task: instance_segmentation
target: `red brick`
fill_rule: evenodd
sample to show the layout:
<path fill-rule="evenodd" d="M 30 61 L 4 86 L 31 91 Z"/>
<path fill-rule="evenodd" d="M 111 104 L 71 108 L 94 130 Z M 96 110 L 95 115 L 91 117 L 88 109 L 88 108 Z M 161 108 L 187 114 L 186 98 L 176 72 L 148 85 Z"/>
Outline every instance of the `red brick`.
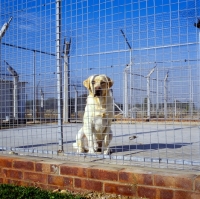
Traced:
<path fill-rule="evenodd" d="M 22 179 L 23 177 L 23 172 L 22 171 L 9 169 L 10 170 L 6 169 L 3 169 L 3 172 L 6 178 L 7 178 Z"/>
<path fill-rule="evenodd" d="M 144 197 L 150 199 L 156 199 L 157 198 L 156 194 L 157 196 L 156 192 L 156 188 L 145 187 L 143 186 L 138 186 L 137 192 L 139 197 Z"/>
<path fill-rule="evenodd" d="M 128 183 L 137 184 L 137 182 L 138 184 L 137 179 L 134 173 L 132 172 L 128 172 L 125 170 L 123 170 L 119 172 L 119 181 L 124 183 Z"/>
<path fill-rule="evenodd" d="M 195 198 L 191 198 L 191 193 L 187 191 L 183 191 L 177 190 L 179 191 L 175 191 L 174 196 L 175 199 L 193 199 Z"/>
<path fill-rule="evenodd" d="M 48 176 L 48 184 L 52 185 L 63 186 L 64 182 L 63 181 L 63 176 L 49 175 Z"/>
<path fill-rule="evenodd" d="M 193 188 L 193 185 L 194 177 L 192 174 L 191 176 L 175 177 L 175 187 L 179 189 L 187 190 L 191 190 L 192 192 Z"/>
<path fill-rule="evenodd" d="M 170 188 L 174 188 L 175 186 L 175 180 L 173 176 L 163 175 L 155 175 L 154 178 L 154 185 L 159 186 Z"/>
<path fill-rule="evenodd" d="M 13 159 L 8 157 L 0 157 L 0 167 L 7 168 L 11 168 L 12 167 L 12 163 Z"/>
<path fill-rule="evenodd" d="M 48 190 L 48 185 L 47 184 L 43 184 L 37 183 L 37 185 L 36 186 L 41 189 L 44 190 Z M 55 190 L 55 189 L 54 188 L 54 190 Z"/>
<path fill-rule="evenodd" d="M 101 180 L 116 181 L 118 180 L 118 169 L 108 169 L 95 167 L 93 168 L 94 167 L 88 169 L 88 178 L 91 178 Z"/>
<path fill-rule="evenodd" d="M 17 186 L 21 186 L 25 184 L 22 183 L 24 182 L 19 180 L 13 179 L 8 179 L 8 178 L 4 180 L 4 183 L 7 184 L 12 184 Z"/>
<path fill-rule="evenodd" d="M 25 161 L 21 160 L 14 160 L 13 163 L 13 168 L 24 170 L 34 170 L 34 162 L 30 161 L 23 160 Z"/>
<path fill-rule="evenodd" d="M 173 198 L 174 193 L 173 190 L 165 189 L 160 189 L 160 197 L 158 198 L 163 199 L 173 199 L 174 197 Z"/>
<path fill-rule="evenodd" d="M 87 177 L 87 170 L 88 166 L 85 166 L 81 165 L 82 166 L 77 165 L 61 165 L 60 168 L 60 174 L 63 175 L 68 175 L 80 177 Z"/>
<path fill-rule="evenodd" d="M 104 185 L 104 189 L 105 193 L 116 194 L 117 194 L 125 196 L 136 196 L 136 193 L 137 187 L 133 185 L 126 185 L 115 183 L 117 184 L 111 183 L 105 183 Z"/>
<path fill-rule="evenodd" d="M 137 181 L 137 183 L 141 185 L 153 185 L 153 175 L 149 174 L 144 174 L 146 173 L 143 174 L 137 173 L 135 174 Z"/>
<path fill-rule="evenodd" d="M 29 181 L 21 181 L 21 186 L 25 186 L 30 187 L 30 186 L 33 187 L 38 185 L 36 185 L 37 183 Z"/>
<path fill-rule="evenodd" d="M 174 195 L 174 199 L 199 199 L 200 197 L 200 193 L 191 192 L 187 191 L 182 191 L 179 190 L 175 191 Z"/>
<path fill-rule="evenodd" d="M 63 183 L 64 187 L 67 186 L 73 186 L 73 178 L 67 177 L 63 177 Z"/>
<path fill-rule="evenodd" d="M 196 193 L 192 192 L 191 194 L 191 198 L 194 199 L 199 199 L 200 197 L 200 193 Z"/>
<path fill-rule="evenodd" d="M 184 175 L 181 177 L 180 177 L 176 174 L 171 174 L 161 175 L 159 174 L 154 176 L 154 182 L 156 186 L 160 186 L 168 188 L 175 188 L 187 190 L 193 190 L 193 183 L 195 176 L 196 175 Z"/>
<path fill-rule="evenodd" d="M 41 163 L 35 163 L 35 171 L 37 172 L 41 172 L 50 173 L 51 170 L 50 165 L 51 164 Z"/>
<path fill-rule="evenodd" d="M 34 182 L 19 180 L 14 179 L 10 179 L 6 178 L 8 179 L 4 179 L 4 184 L 11 184 L 19 186 L 33 186 L 31 187 L 35 186 L 35 183 Z"/>
<path fill-rule="evenodd" d="M 0 168 L 0 177 L 3 177 L 2 168 Z"/>
<path fill-rule="evenodd" d="M 103 183 L 99 181 L 90 180 L 84 179 L 76 178 L 74 182 L 75 189 L 76 188 L 78 188 L 90 190 L 100 192 L 102 192 L 103 188 Z"/>
<path fill-rule="evenodd" d="M 52 173 L 56 174 L 54 173 L 59 173 L 59 163 L 58 165 L 47 162 L 36 162 L 35 165 L 35 171 L 38 172 Z"/>
<path fill-rule="evenodd" d="M 0 178 L 0 184 L 3 184 L 3 178 Z"/>
<path fill-rule="evenodd" d="M 47 174 L 43 174 L 34 172 L 24 172 L 24 180 L 31 181 L 35 183 L 41 183 L 46 184 L 47 182 Z"/>
<path fill-rule="evenodd" d="M 140 170 L 136 170 L 124 169 L 119 172 L 119 181 L 124 183 L 128 183 L 144 185 L 153 185 L 153 177 L 151 173 L 149 172 L 142 171 Z"/>
<path fill-rule="evenodd" d="M 200 176 L 198 176 L 195 180 L 195 191 L 196 191 L 200 192 Z"/>
<path fill-rule="evenodd" d="M 55 174 L 59 174 L 59 165 L 53 164 L 51 164 L 50 167 L 50 172 Z"/>
<path fill-rule="evenodd" d="M 73 178 L 66 177 L 54 175 L 48 175 L 48 184 L 52 185 L 61 186 L 59 187 L 68 186 L 73 186 Z"/>

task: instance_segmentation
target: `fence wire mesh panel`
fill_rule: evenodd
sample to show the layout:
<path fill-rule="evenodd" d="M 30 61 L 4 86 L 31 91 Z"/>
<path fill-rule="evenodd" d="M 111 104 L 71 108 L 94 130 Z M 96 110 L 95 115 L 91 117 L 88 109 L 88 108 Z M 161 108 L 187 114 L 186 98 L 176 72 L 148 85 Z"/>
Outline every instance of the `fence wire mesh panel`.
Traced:
<path fill-rule="evenodd" d="M 78 0 L 74 1 L 64 0 L 1 0 L 0 9 L 0 141 L 0 149 L 2 153 L 67 159 L 75 161 L 94 161 L 107 164 L 121 164 L 180 169 L 200 169 L 200 51 L 200 0 L 166 0 L 160 1 L 148 0 L 103 0 L 99 1 L 89 0 Z"/>

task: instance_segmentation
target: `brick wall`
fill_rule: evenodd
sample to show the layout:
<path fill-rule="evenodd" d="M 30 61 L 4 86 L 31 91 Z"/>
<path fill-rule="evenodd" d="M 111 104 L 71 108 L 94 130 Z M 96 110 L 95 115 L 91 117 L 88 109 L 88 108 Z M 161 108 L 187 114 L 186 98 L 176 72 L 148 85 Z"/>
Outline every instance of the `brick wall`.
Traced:
<path fill-rule="evenodd" d="M 185 171 L 153 169 L 126 166 L 106 165 L 100 165 L 92 163 L 74 163 L 66 161 L 26 157 L 15 156 L 7 155 L 9 156 L 1 155 L 0 158 L 0 183 L 13 184 L 27 186 L 35 186 L 51 190 L 59 188 L 60 189 L 65 189 L 83 192 L 88 191 L 94 191 L 108 193 L 113 193 L 122 195 L 144 197 L 152 199 L 200 199 L 200 172 L 185 172 Z"/>

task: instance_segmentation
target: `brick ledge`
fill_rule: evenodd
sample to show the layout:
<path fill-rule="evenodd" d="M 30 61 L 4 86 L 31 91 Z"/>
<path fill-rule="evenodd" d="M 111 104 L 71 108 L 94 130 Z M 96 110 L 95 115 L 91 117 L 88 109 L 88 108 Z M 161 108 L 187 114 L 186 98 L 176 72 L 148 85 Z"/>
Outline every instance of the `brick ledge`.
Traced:
<path fill-rule="evenodd" d="M 146 168 L 141 168 L 133 166 L 107 165 L 92 163 L 70 162 L 53 159 L 24 156 L 4 155 L 0 155 L 0 183 L 13 184 L 27 186 L 36 186 L 50 190 L 59 188 L 60 189 L 65 189 L 82 192 L 93 191 L 118 194 L 126 196 L 141 197 L 145 197 L 151 199 L 200 199 L 200 172 L 190 171 L 160 169 Z"/>

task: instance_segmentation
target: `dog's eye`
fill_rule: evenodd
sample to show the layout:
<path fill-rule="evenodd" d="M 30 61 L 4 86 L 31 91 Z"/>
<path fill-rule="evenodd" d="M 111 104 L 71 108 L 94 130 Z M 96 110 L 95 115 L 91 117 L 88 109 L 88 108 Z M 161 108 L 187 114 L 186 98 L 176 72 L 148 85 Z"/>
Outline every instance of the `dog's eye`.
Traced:
<path fill-rule="evenodd" d="M 107 82 L 101 82 L 101 84 L 105 84 Z"/>
<path fill-rule="evenodd" d="M 95 81 L 92 81 L 92 84 L 95 84 Z"/>

